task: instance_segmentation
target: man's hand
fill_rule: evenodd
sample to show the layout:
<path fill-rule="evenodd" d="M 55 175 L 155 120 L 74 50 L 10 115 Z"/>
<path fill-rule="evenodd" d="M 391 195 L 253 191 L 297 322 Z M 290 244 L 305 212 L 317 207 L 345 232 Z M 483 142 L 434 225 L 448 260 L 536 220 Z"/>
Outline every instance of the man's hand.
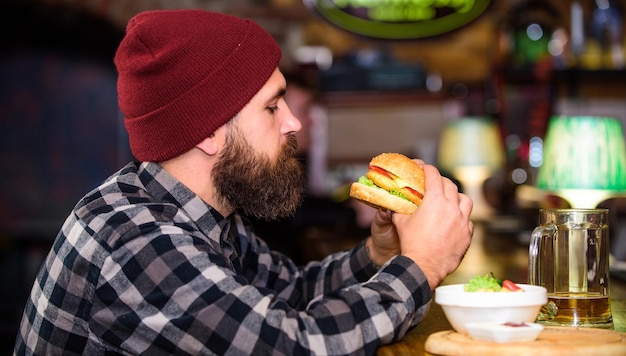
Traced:
<path fill-rule="evenodd" d="M 459 193 L 456 185 L 449 179 L 441 176 L 436 167 L 417 161 L 424 168 L 426 192 L 422 204 L 413 215 L 397 214 L 392 214 L 388 211 L 378 209 L 371 227 L 372 237 L 366 241 L 371 260 L 376 264 L 381 265 L 393 256 L 401 254 L 410 258 L 417 263 L 425 274 L 432 289 L 439 285 L 445 277 L 454 271 L 461 262 L 470 244 L 474 226 L 469 217 L 472 209 L 472 202 L 466 195 Z"/>
<path fill-rule="evenodd" d="M 376 265 L 380 266 L 393 257 L 401 253 L 400 242 L 396 230 L 392 223 L 392 214 L 390 210 L 378 209 L 375 214 L 373 222 L 371 226 L 371 237 L 366 242 L 366 247 L 370 258 Z"/>
<path fill-rule="evenodd" d="M 401 253 L 416 262 L 426 275 L 432 289 L 439 285 L 445 277 L 456 270 L 470 245 L 474 227 L 470 217 L 473 204 L 469 197 L 458 192 L 458 187 L 449 179 L 441 176 L 437 169 L 430 165 L 424 165 L 426 194 L 421 205 L 413 215 L 394 214 L 392 220 L 397 230 L 401 247 Z"/>

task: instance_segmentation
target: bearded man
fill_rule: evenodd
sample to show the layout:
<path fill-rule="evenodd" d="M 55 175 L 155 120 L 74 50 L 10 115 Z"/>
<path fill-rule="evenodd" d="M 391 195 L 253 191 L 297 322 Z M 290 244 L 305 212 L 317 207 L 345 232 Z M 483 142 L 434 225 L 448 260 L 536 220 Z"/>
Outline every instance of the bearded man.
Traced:
<path fill-rule="evenodd" d="M 297 146 L 294 135 L 302 126 L 283 101 L 287 85 L 278 67 L 282 52 L 271 36 L 255 23 L 232 16 L 198 10 L 145 11 L 131 19 L 114 59 L 119 74 L 117 94 L 135 159 L 81 199 L 66 220 L 42 266 L 26 304 L 15 347 L 15 354 L 57 354 L 70 355 L 141 354 L 154 355 L 373 354 L 380 345 L 398 340 L 425 316 L 435 287 L 458 266 L 471 241 L 473 226 L 469 219 L 472 203 L 433 167 L 424 164 L 427 194 L 415 215 L 403 215 L 379 211 L 372 226 L 372 235 L 352 250 L 335 254 L 301 268 L 287 257 L 272 251 L 256 236 L 239 212 L 270 220 L 290 214 L 299 204 L 304 187 L 303 170 L 293 156 Z"/>

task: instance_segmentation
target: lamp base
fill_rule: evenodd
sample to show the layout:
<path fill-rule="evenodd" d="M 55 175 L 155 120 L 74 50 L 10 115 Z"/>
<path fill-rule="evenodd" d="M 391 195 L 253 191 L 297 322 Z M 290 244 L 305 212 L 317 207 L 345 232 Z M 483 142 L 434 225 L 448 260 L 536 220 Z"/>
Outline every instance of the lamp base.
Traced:
<path fill-rule="evenodd" d="M 487 167 L 483 166 L 465 166 L 455 169 L 454 174 L 455 178 L 461 183 L 463 193 L 472 199 L 473 203 L 473 208 L 470 217 L 473 220 L 486 220 L 493 216 L 495 212 L 495 210 L 486 199 L 483 189 L 484 183 L 491 173 Z"/>
<path fill-rule="evenodd" d="M 560 196 L 568 202 L 572 208 L 595 208 L 602 202 L 610 198 L 619 197 L 626 197 L 626 192 L 622 191 L 587 189 L 561 189 L 554 192 L 554 194 Z"/>

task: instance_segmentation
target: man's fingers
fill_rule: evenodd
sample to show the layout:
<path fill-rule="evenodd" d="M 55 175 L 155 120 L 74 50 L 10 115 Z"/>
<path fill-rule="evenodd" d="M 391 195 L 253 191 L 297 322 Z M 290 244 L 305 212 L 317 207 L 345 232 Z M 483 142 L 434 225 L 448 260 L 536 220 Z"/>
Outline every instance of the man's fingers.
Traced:
<path fill-rule="evenodd" d="M 460 209 L 463 216 L 465 216 L 469 217 L 473 208 L 473 203 L 472 199 L 468 196 L 464 194 L 460 193 L 457 193 L 459 201 L 459 209 Z"/>
<path fill-rule="evenodd" d="M 423 165 L 423 168 L 425 176 L 425 186 L 426 194 L 433 193 L 433 195 L 443 193 L 443 186 L 441 176 L 438 170 L 434 166 L 430 165 Z"/>
<path fill-rule="evenodd" d="M 447 198 L 451 199 L 457 202 L 460 200 L 459 195 L 458 187 L 453 181 L 446 177 L 442 177 L 444 186 L 445 187 L 444 192 Z"/>

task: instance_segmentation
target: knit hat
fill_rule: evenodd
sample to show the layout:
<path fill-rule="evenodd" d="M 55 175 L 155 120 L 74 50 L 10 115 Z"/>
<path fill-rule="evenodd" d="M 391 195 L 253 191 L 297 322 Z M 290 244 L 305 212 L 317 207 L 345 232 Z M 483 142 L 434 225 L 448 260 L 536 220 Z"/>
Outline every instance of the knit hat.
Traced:
<path fill-rule="evenodd" d="M 281 57 L 281 50 L 273 38 L 254 22 L 229 15 L 199 10 L 186 9 L 149 11 L 138 14 L 129 21 L 125 35 L 115 55 L 114 61 L 118 72 L 118 81 L 117 85 L 119 102 L 129 136 L 132 153 L 138 160 L 157 162 L 171 159 L 191 149 L 236 115 L 264 85 L 278 65 Z"/>

